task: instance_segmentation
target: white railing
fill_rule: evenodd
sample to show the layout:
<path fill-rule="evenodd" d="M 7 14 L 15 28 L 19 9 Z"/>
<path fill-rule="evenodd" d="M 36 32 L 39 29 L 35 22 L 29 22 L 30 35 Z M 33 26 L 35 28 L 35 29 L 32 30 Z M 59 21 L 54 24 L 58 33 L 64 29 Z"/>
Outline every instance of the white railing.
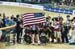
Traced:
<path fill-rule="evenodd" d="M 43 10 L 44 7 L 40 5 L 37 5 L 24 3 L 12 2 L 6 2 L 0 1 L 0 5 L 4 5 L 15 6 L 24 7 L 36 9 Z"/>

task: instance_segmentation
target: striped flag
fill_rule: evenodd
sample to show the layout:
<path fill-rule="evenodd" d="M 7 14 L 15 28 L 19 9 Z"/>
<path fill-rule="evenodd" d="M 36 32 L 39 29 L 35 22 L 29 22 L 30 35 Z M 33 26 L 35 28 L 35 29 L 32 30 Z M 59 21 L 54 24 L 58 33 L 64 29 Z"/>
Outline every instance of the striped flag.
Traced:
<path fill-rule="evenodd" d="M 31 25 L 41 23 L 46 22 L 45 18 L 43 13 L 27 13 L 22 16 L 23 18 L 23 24 L 24 26 L 29 25 Z"/>

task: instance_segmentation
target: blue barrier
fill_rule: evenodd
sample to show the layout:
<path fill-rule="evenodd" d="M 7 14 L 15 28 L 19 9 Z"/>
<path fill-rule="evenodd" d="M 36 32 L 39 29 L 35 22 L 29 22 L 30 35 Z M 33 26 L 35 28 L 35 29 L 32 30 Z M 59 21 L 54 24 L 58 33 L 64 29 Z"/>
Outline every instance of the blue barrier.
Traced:
<path fill-rule="evenodd" d="M 73 14 L 73 10 L 64 9 L 60 8 L 51 8 L 53 7 L 49 8 L 51 7 L 45 7 L 44 5 L 44 10 L 52 12 L 61 13 L 67 14 L 71 14 L 72 15 Z"/>

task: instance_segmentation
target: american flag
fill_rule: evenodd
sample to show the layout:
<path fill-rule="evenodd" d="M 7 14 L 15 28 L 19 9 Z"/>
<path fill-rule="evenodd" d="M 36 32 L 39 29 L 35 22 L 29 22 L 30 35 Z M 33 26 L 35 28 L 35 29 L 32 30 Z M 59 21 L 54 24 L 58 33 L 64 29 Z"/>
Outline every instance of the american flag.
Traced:
<path fill-rule="evenodd" d="M 24 26 L 29 25 L 31 25 L 41 23 L 46 22 L 45 18 L 43 13 L 27 13 L 23 15 L 23 24 Z"/>

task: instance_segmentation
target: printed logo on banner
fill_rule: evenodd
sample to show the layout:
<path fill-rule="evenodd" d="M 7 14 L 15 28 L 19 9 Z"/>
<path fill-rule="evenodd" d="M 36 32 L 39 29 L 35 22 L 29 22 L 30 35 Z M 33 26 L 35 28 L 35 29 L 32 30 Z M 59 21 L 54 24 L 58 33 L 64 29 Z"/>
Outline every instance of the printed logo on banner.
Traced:
<path fill-rule="evenodd" d="M 73 10 L 68 10 L 61 8 L 50 8 L 44 7 L 44 10 L 52 12 L 61 13 L 68 14 L 72 14 L 73 12 Z M 74 13 L 75 15 L 75 10 Z"/>

